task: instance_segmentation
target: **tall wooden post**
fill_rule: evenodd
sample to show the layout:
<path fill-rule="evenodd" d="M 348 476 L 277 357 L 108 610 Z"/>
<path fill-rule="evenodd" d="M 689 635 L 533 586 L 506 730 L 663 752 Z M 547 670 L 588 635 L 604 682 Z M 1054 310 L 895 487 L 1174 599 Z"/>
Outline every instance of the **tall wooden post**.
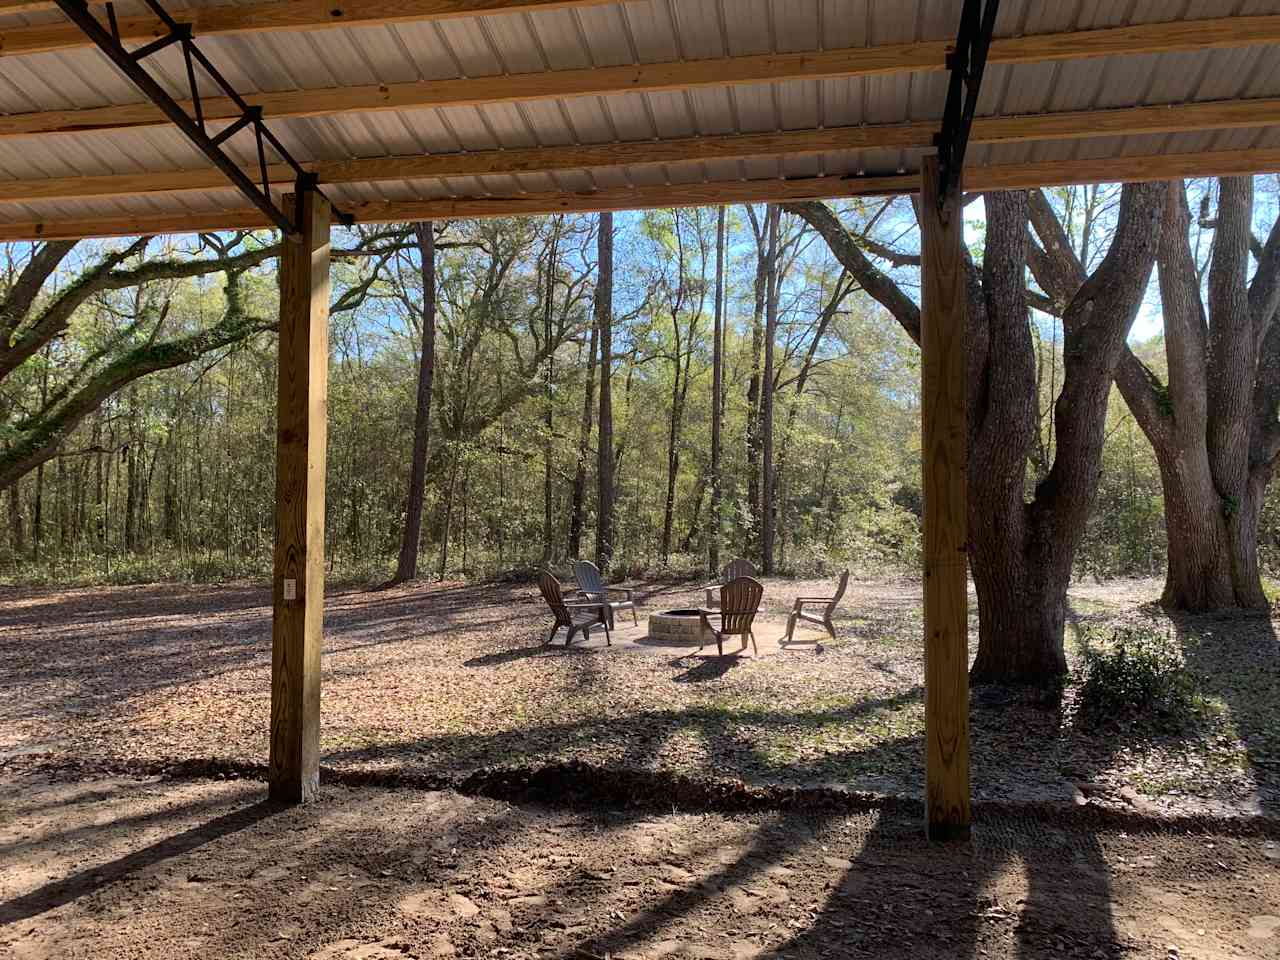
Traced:
<path fill-rule="evenodd" d="M 301 185 L 297 196 L 285 196 L 286 205 L 295 204 L 302 240 L 282 243 L 279 272 L 280 294 L 277 430 L 276 534 L 273 584 L 272 689 L 269 798 L 294 804 L 312 799 L 318 789 L 320 685 L 324 580 L 324 506 L 326 461 L 330 226 L 329 202 L 317 191 Z"/>
<path fill-rule="evenodd" d="M 924 626 L 925 634 L 927 829 L 930 840 L 963 840 L 969 837 L 970 821 L 966 470 L 967 458 L 966 383 L 966 284 L 963 255 L 963 212 L 958 184 L 940 201 L 938 158 L 926 157 L 923 164 L 920 212 L 922 243 L 922 425 L 924 517 Z"/>

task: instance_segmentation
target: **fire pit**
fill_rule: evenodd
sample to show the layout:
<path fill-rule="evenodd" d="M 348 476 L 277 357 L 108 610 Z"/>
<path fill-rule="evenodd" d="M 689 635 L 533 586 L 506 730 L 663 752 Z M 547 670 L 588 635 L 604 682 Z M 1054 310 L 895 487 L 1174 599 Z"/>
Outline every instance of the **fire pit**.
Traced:
<path fill-rule="evenodd" d="M 679 644 L 695 645 L 701 643 L 701 619 L 697 609 L 688 608 L 663 611 L 650 615 L 648 619 L 648 634 L 650 639 Z"/>

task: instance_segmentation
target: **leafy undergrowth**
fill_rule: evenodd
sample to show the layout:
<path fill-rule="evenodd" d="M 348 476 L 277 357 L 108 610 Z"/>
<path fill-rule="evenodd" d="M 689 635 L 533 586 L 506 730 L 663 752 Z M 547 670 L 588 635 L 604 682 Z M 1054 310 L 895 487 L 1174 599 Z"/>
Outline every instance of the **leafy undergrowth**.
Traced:
<path fill-rule="evenodd" d="M 839 639 L 807 632 L 807 643 L 783 649 L 771 644 L 793 596 L 814 594 L 829 583 L 768 581 L 764 611 L 776 633 L 763 639 L 761 658 L 700 656 L 687 650 L 628 642 L 565 647 L 541 644 L 548 616 L 534 589 L 525 584 L 417 584 L 385 590 L 332 589 L 327 602 L 322 752 L 325 765 L 348 772 L 421 771 L 456 779 L 480 770 L 580 762 L 603 768 L 708 776 L 758 785 L 836 785 L 861 791 L 918 796 L 923 784 L 923 701 L 919 586 L 903 579 L 852 584 L 837 621 Z M 18 752 L 163 761 L 192 756 L 258 764 L 266 755 L 270 706 L 270 607 L 265 587 L 242 586 L 7 590 L 0 594 L 0 688 L 13 693 L 0 701 L 0 764 Z M 971 717 L 974 791 L 981 800 L 1070 800 L 1074 784 L 1127 786 L 1179 807 L 1280 809 L 1280 778 L 1274 718 L 1280 695 L 1275 633 L 1266 618 L 1174 623 L 1142 606 L 1158 587 L 1088 587 L 1076 622 L 1110 631 L 1126 623 L 1168 632 L 1205 705 L 1201 720 L 1179 733 L 1125 726 L 1097 731 L 1076 722 L 1082 687 L 1069 685 L 1059 703 L 1018 691 L 976 690 Z M 688 581 L 648 581 L 637 586 L 642 613 L 697 602 L 700 594 Z M 1083 645 L 1073 636 L 1070 659 L 1082 667 Z"/>
<path fill-rule="evenodd" d="M 1082 669 L 1076 680 L 1081 686 L 1077 711 L 1078 722 L 1089 732 L 1133 731 L 1179 735 L 1191 733 L 1209 718 L 1212 708 L 1200 692 L 1198 677 L 1186 666 L 1181 650 L 1171 633 L 1139 626 L 1121 625 L 1109 631 L 1093 628 L 1081 632 Z"/>

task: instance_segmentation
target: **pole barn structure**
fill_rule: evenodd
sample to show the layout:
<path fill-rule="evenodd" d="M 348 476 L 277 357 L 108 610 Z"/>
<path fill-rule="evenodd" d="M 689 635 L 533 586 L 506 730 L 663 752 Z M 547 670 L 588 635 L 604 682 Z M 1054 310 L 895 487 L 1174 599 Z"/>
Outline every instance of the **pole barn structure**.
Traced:
<path fill-rule="evenodd" d="M 273 798 L 305 801 L 318 783 L 329 245 L 329 225 L 919 193 L 922 241 L 927 820 L 931 837 L 964 837 L 969 823 L 964 249 L 961 192 L 1280 171 L 1280 0 L 446 0 L 120 0 L 0 0 L 0 241 L 26 241 L 262 228 L 288 235 L 280 266 L 281 300 L 270 781 Z"/>

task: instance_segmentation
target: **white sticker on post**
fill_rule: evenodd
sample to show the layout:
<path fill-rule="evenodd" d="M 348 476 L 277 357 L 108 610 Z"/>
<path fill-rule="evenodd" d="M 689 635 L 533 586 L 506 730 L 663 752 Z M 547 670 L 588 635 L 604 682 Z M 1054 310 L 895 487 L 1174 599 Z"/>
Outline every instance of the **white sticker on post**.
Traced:
<path fill-rule="evenodd" d="M 295 600 L 297 597 L 297 583 L 296 579 L 290 579 L 286 578 L 283 585 L 284 589 L 284 600 Z"/>

